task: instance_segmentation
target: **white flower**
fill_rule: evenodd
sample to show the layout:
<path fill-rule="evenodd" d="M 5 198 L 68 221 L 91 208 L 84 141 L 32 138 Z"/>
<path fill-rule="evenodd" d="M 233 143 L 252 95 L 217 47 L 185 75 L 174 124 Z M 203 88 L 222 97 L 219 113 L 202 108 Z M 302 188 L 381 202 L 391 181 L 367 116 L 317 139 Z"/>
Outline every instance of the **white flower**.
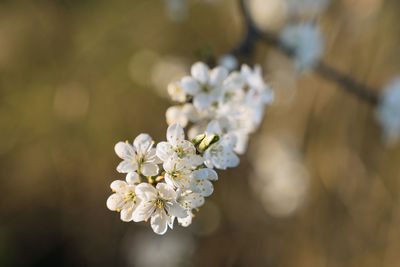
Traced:
<path fill-rule="evenodd" d="M 133 141 L 133 146 L 126 142 L 120 142 L 115 145 L 115 151 L 118 156 L 124 160 L 117 166 L 117 171 L 121 173 L 128 173 L 137 171 L 142 174 L 146 176 L 154 176 L 158 174 L 159 168 L 157 164 L 161 163 L 157 157 L 155 148 L 153 148 L 153 141 L 151 137 L 147 134 L 141 134 Z"/>
<path fill-rule="evenodd" d="M 193 171 L 192 176 L 192 189 L 195 193 L 199 193 L 200 194 L 204 197 L 208 197 L 212 194 L 214 189 L 213 185 L 210 181 L 210 180 L 214 181 L 218 180 L 218 175 L 213 169 L 207 168 L 204 168 Z"/>
<path fill-rule="evenodd" d="M 136 197 L 135 191 L 135 187 L 134 183 L 139 183 L 139 177 L 137 173 L 133 172 L 133 173 L 128 174 L 129 178 L 127 177 L 128 182 L 120 180 L 113 181 L 110 186 L 115 193 L 110 196 L 107 200 L 106 204 L 108 208 L 113 211 L 121 212 L 120 215 L 121 220 L 127 222 L 133 220 L 133 213 L 136 209 L 139 203 L 140 203 L 140 199 Z"/>
<path fill-rule="evenodd" d="M 182 226 L 186 227 L 190 225 L 192 221 L 193 216 L 192 210 L 200 207 L 204 204 L 205 200 L 203 196 L 201 194 L 194 192 L 190 190 L 178 190 L 177 193 L 178 195 L 177 202 L 181 204 L 186 210 L 188 214 L 187 216 L 182 218 L 178 218 L 178 223 Z"/>
<path fill-rule="evenodd" d="M 209 168 L 225 169 L 229 167 L 234 167 L 238 166 L 239 162 L 239 158 L 238 157 L 233 150 L 236 144 L 237 140 L 234 134 L 230 133 L 221 136 L 221 131 L 217 127 L 213 127 L 219 124 L 214 124 L 210 123 L 207 128 L 207 132 L 217 134 L 220 136 L 220 140 L 206 149 L 203 156 L 204 158 L 204 164 Z"/>
<path fill-rule="evenodd" d="M 226 80 L 224 81 L 219 101 L 219 105 L 223 105 L 227 103 L 231 103 L 240 104 L 244 102 L 245 100 L 245 95 L 244 86 L 245 84 L 242 75 L 238 72 L 234 72 L 230 73 Z"/>
<path fill-rule="evenodd" d="M 191 66 L 191 76 L 184 77 L 181 81 L 181 86 L 186 93 L 187 94 L 193 96 L 193 103 L 196 108 L 201 109 L 206 109 L 212 105 L 213 103 L 218 101 L 218 100 L 223 82 L 228 76 L 228 71 L 223 67 L 217 67 L 211 70 L 209 68 L 207 65 L 201 62 L 198 62 Z"/>
<path fill-rule="evenodd" d="M 253 121 L 253 115 L 252 110 L 246 107 L 238 107 L 238 113 L 233 114 L 229 117 L 225 115 L 225 117 L 221 117 L 217 120 L 210 121 L 207 127 L 207 132 L 212 132 L 217 134 L 220 136 L 227 134 L 234 136 L 235 140 L 234 151 L 239 154 L 243 154 L 247 151 L 248 139 L 249 134 L 253 132 L 258 125 L 255 125 Z"/>
<path fill-rule="evenodd" d="M 288 49 L 293 53 L 295 62 L 297 67 L 301 70 L 305 70 L 310 69 L 315 65 L 322 55 L 323 51 L 323 44 L 322 35 L 318 27 L 313 23 L 305 23 L 303 24 L 296 24 L 287 26 L 281 33 L 279 37 L 281 43 L 284 47 Z"/>
<path fill-rule="evenodd" d="M 181 102 L 182 103 L 186 101 L 186 95 L 184 91 L 181 87 L 179 83 L 175 82 L 176 83 L 170 83 L 168 86 L 168 93 L 173 101 Z"/>
<path fill-rule="evenodd" d="M 262 70 L 260 65 L 256 65 L 253 70 L 247 65 L 242 65 L 241 70 L 241 75 L 244 81 L 249 88 L 249 90 L 246 95 L 246 104 L 251 107 L 256 106 L 262 104 L 270 104 L 274 99 L 274 93 L 268 85 L 266 84 L 262 75 Z"/>
<path fill-rule="evenodd" d="M 376 118 L 382 127 L 383 129 L 385 141 L 390 145 L 394 144 L 400 137 L 400 77 L 397 77 L 385 88 L 381 96 L 376 112 Z"/>
<path fill-rule="evenodd" d="M 164 162 L 163 167 L 165 171 L 165 182 L 170 185 L 174 188 L 186 188 L 190 185 L 191 181 L 191 177 L 192 169 L 191 171 L 192 164 L 187 158 L 181 159 L 175 155 L 171 156 Z"/>
<path fill-rule="evenodd" d="M 159 158 L 165 162 L 175 155 L 180 159 L 185 159 L 188 168 L 199 165 L 203 163 L 203 159 L 200 155 L 196 155 L 196 149 L 193 144 L 189 140 L 185 140 L 185 136 L 183 128 L 178 124 L 173 124 L 168 127 L 166 136 L 168 142 L 161 142 L 157 144 L 156 154 Z"/>
<path fill-rule="evenodd" d="M 198 121 L 200 117 L 199 113 L 193 105 L 194 104 L 187 103 L 186 104 L 178 106 L 172 106 L 167 109 L 166 114 L 166 120 L 168 125 L 170 125 L 176 123 L 180 124 L 182 127 L 186 127 L 189 121 L 194 122 Z"/>
<path fill-rule="evenodd" d="M 137 196 L 142 200 L 133 214 L 133 219 L 136 221 L 142 221 L 151 218 L 151 226 L 154 232 L 161 235 L 165 233 L 169 224 L 172 228 L 172 216 L 183 218 L 187 216 L 187 212 L 180 204 L 176 202 L 177 194 L 170 185 L 163 183 L 158 183 L 155 189 L 152 185 L 145 183 L 137 185 L 135 191 Z"/>

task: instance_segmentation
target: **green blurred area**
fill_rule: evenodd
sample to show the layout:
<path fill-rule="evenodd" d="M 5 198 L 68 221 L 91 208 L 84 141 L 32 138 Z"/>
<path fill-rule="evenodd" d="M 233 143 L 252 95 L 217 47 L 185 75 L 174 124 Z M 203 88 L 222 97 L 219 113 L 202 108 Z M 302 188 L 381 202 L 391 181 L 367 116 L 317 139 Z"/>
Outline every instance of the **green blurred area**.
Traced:
<path fill-rule="evenodd" d="M 25 1 L 0 1 L 0 188 L 4 189 L 0 197 L 0 266 L 132 266 L 130 242 L 140 232 L 152 232 L 146 223 L 124 223 L 105 207 L 111 181 L 124 178 L 114 170 L 119 161 L 113 150 L 114 144 L 121 140 L 132 140 L 141 132 L 150 133 L 157 142 L 165 139 L 165 110 L 172 104 L 155 89 L 150 63 L 168 57 L 182 58 L 188 68 L 198 59 L 198 50 L 210 47 L 217 56 L 231 51 L 241 39 L 244 30 L 236 1 L 227 0 L 211 5 L 190 0 L 188 20 L 176 24 L 166 17 L 164 2 L 160 0 L 108 1 Z M 250 187 L 257 141 L 251 141 L 250 149 L 238 168 L 220 172 L 220 179 L 215 185 L 215 191 L 197 215 L 192 226 L 186 229 L 176 226 L 175 231 L 193 238 L 194 252 L 183 266 L 400 266 L 400 208 L 399 204 L 400 182 L 400 146 L 388 148 L 382 144 L 380 130 L 374 119 L 373 107 L 344 92 L 340 87 L 309 73 L 302 77 L 290 76 L 289 60 L 267 44 L 259 44 L 251 62 L 262 64 L 267 79 L 276 90 L 276 104 L 269 108 L 262 127 L 252 138 L 258 140 L 281 133 L 288 134 L 298 150 L 309 173 L 309 187 L 304 204 L 288 217 L 277 217 L 268 213 Z M 336 0 L 320 20 L 326 39 L 325 60 L 337 68 L 379 89 L 398 72 L 400 65 L 400 33 L 399 22 L 400 3 L 395 0 Z M 154 235 L 154 243 L 163 238 Z"/>

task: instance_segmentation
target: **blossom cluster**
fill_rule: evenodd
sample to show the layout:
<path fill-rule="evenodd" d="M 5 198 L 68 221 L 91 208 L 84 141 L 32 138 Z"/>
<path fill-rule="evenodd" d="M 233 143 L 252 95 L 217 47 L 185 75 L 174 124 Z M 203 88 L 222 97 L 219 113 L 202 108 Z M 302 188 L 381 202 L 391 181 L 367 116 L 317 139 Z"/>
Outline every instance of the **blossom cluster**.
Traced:
<path fill-rule="evenodd" d="M 212 181 L 218 180 L 218 175 L 215 169 L 224 169 L 237 167 L 239 163 L 239 154 L 243 154 L 246 150 L 249 135 L 255 131 L 262 121 L 265 105 L 273 101 L 273 92 L 264 80 L 259 65 L 252 69 L 244 64 L 239 71 L 229 72 L 225 67 L 219 66 L 211 69 L 201 61 L 191 66 L 191 75 L 169 85 L 168 91 L 172 99 L 178 103 L 167 110 L 166 115 L 169 126 L 166 135 L 166 140 L 155 144 L 150 135 L 143 133 L 136 137 L 132 144 L 128 142 L 120 142 L 115 145 L 115 152 L 123 160 L 117 167 L 117 171 L 126 175 L 125 180 L 112 181 L 110 188 L 115 192 L 107 199 L 107 206 L 110 210 L 120 212 L 121 220 L 127 222 L 132 221 L 137 222 L 150 220 L 153 231 L 158 234 L 164 234 L 168 228 L 173 228 L 175 219 L 184 227 L 191 224 L 194 211 L 203 205 L 206 197 L 210 196 L 214 190 Z M 185 136 L 184 127 L 188 127 L 189 141 Z"/>

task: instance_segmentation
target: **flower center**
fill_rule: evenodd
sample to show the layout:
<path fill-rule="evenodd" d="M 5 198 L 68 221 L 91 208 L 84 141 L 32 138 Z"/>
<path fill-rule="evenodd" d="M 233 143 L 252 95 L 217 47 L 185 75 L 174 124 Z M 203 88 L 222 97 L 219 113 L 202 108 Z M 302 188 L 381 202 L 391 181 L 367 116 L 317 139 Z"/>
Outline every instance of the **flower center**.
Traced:
<path fill-rule="evenodd" d="M 165 204 L 163 199 L 159 198 L 157 198 L 154 202 L 157 208 L 159 209 L 163 209 Z"/>
<path fill-rule="evenodd" d="M 184 157 L 186 153 L 184 151 L 182 147 L 176 147 L 178 148 L 174 148 L 176 149 L 174 150 L 176 154 L 177 154 L 179 158 L 183 158 Z"/>
<path fill-rule="evenodd" d="M 136 200 L 136 196 L 134 192 L 130 191 L 131 192 L 127 192 L 124 197 L 125 202 L 135 202 Z"/>

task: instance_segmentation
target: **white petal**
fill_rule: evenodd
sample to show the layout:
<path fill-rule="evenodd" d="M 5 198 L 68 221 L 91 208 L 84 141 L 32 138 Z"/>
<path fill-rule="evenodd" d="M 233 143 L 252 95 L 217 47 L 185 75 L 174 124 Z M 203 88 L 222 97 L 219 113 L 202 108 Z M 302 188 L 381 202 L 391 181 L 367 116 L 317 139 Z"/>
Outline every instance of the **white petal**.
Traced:
<path fill-rule="evenodd" d="M 229 133 L 229 134 L 224 135 L 219 143 L 220 145 L 224 147 L 224 149 L 228 149 L 232 150 L 236 144 L 237 140 L 237 137 L 233 134 Z"/>
<path fill-rule="evenodd" d="M 122 221 L 127 222 L 131 221 L 133 218 L 134 206 L 132 206 L 121 210 L 120 217 Z"/>
<path fill-rule="evenodd" d="M 140 181 L 139 174 L 135 172 L 131 172 L 127 174 L 126 178 L 126 182 L 129 184 L 133 184 L 140 183 Z"/>
<path fill-rule="evenodd" d="M 213 187 L 212 183 L 208 180 L 198 180 L 198 183 L 196 184 L 197 188 L 197 192 L 201 194 L 202 196 L 206 197 L 210 196 L 213 192 Z"/>
<path fill-rule="evenodd" d="M 181 86 L 184 91 L 189 95 L 191 95 L 193 96 L 199 93 L 201 89 L 201 88 L 197 81 L 191 77 L 183 77 L 181 81 Z"/>
<path fill-rule="evenodd" d="M 191 154 L 193 155 L 189 155 L 185 157 L 190 161 L 191 165 L 195 167 L 200 165 L 203 164 L 204 160 L 202 156 L 201 155 Z"/>
<path fill-rule="evenodd" d="M 189 216 L 187 216 L 183 218 L 178 218 L 178 222 L 181 226 L 185 227 L 189 226 L 192 222 L 192 219 L 193 215 L 190 211 L 188 215 Z"/>
<path fill-rule="evenodd" d="M 128 160 L 123 160 L 117 167 L 117 171 L 121 173 L 126 173 L 133 172 L 137 170 L 137 163 L 135 161 L 131 160 L 127 161 Z"/>
<path fill-rule="evenodd" d="M 157 191 L 155 187 L 147 183 L 142 183 L 135 187 L 135 193 L 138 197 L 144 201 L 149 201 L 156 198 L 157 196 Z"/>
<path fill-rule="evenodd" d="M 123 206 L 125 202 L 124 201 L 120 194 L 113 193 L 109 198 L 108 197 L 106 204 L 108 209 L 112 210 L 113 211 L 120 210 Z"/>
<path fill-rule="evenodd" d="M 240 162 L 239 157 L 234 153 L 233 153 L 229 155 L 226 160 L 227 162 L 227 167 L 233 168 L 238 166 Z"/>
<path fill-rule="evenodd" d="M 199 95 L 194 96 L 193 101 L 194 106 L 199 109 L 203 110 L 207 108 L 212 104 L 212 100 L 209 95 L 204 93 L 197 94 Z"/>
<path fill-rule="evenodd" d="M 158 210 L 151 218 L 151 226 L 153 230 L 156 234 L 162 235 L 166 233 L 167 229 L 169 218 L 165 213 L 164 211 L 160 211 Z"/>
<path fill-rule="evenodd" d="M 237 141 L 235 145 L 234 150 L 235 152 L 241 155 L 245 153 L 247 149 L 248 143 L 248 135 L 246 134 L 240 134 L 235 136 L 237 136 Z"/>
<path fill-rule="evenodd" d="M 217 67 L 210 71 L 210 82 L 209 80 L 210 85 L 214 86 L 218 86 L 222 84 L 224 80 L 228 77 L 228 71 L 226 68 L 222 67 Z"/>
<path fill-rule="evenodd" d="M 196 149 L 192 143 L 190 141 L 186 140 L 180 140 L 177 146 L 181 149 L 182 149 L 184 154 L 194 154 L 196 153 Z"/>
<path fill-rule="evenodd" d="M 176 156 L 173 155 L 171 156 L 165 161 L 164 161 L 163 165 L 163 169 L 168 172 L 170 172 L 174 171 L 176 163 L 177 163 L 177 160 L 179 160 Z"/>
<path fill-rule="evenodd" d="M 112 182 L 110 186 L 111 189 L 116 192 L 124 192 L 126 191 L 127 183 L 124 181 L 120 180 L 116 180 Z"/>
<path fill-rule="evenodd" d="M 184 140 L 185 135 L 183 129 L 179 124 L 175 123 L 176 124 L 173 124 L 168 127 L 166 136 L 169 143 L 174 146 L 178 146 L 176 145 L 179 144 L 179 141 Z"/>
<path fill-rule="evenodd" d="M 174 190 L 170 185 L 163 183 L 158 183 L 156 187 L 159 192 L 161 198 L 167 200 L 176 200 L 177 196 L 176 192 Z"/>
<path fill-rule="evenodd" d="M 213 120 L 208 123 L 206 131 L 207 133 L 220 135 L 222 134 L 222 130 L 220 126 L 220 125 L 217 120 Z"/>
<path fill-rule="evenodd" d="M 141 165 L 141 171 L 144 176 L 154 176 L 158 175 L 159 171 L 159 166 L 153 163 L 148 163 L 146 162 Z"/>
<path fill-rule="evenodd" d="M 169 156 L 171 156 L 174 152 L 172 149 L 171 145 L 167 142 L 161 142 L 157 144 L 156 150 L 156 154 L 161 160 L 165 161 L 167 160 Z"/>
<path fill-rule="evenodd" d="M 191 76 L 194 78 L 198 81 L 204 84 L 208 82 L 210 78 L 209 71 L 209 67 L 205 64 L 202 62 L 198 62 L 194 64 L 193 64 L 191 68 Z"/>
<path fill-rule="evenodd" d="M 208 171 L 207 178 L 207 179 L 215 181 L 218 180 L 218 175 L 216 171 L 212 169 L 208 168 L 206 168 L 207 173 Z"/>
<path fill-rule="evenodd" d="M 156 208 L 156 206 L 151 202 L 150 202 L 143 201 L 139 203 L 136 208 L 132 215 L 132 219 L 134 222 L 138 222 L 143 221 L 149 218 L 154 212 Z"/>
<path fill-rule="evenodd" d="M 169 214 L 174 216 L 178 218 L 182 218 L 187 216 L 187 212 L 180 204 L 175 201 L 172 201 L 172 202 L 168 204 L 168 209 L 167 209 Z"/>
<path fill-rule="evenodd" d="M 135 152 L 132 146 L 132 145 L 129 144 L 124 142 L 119 142 L 115 145 L 114 149 L 117 155 L 122 159 L 130 159 L 135 156 Z"/>
<path fill-rule="evenodd" d="M 137 154 L 145 154 L 149 150 L 153 143 L 151 142 L 153 141 L 150 135 L 142 133 L 135 138 L 134 142 L 134 146 L 136 150 Z"/>
<path fill-rule="evenodd" d="M 188 117 L 180 106 L 172 106 L 168 108 L 166 112 L 166 120 L 168 125 L 170 125 L 174 123 L 179 123 L 182 127 L 186 127 L 186 126 L 188 122 Z"/>
<path fill-rule="evenodd" d="M 192 176 L 194 180 L 200 180 L 207 179 L 208 172 L 207 172 L 206 168 L 201 168 L 203 169 L 196 170 L 192 172 Z"/>

